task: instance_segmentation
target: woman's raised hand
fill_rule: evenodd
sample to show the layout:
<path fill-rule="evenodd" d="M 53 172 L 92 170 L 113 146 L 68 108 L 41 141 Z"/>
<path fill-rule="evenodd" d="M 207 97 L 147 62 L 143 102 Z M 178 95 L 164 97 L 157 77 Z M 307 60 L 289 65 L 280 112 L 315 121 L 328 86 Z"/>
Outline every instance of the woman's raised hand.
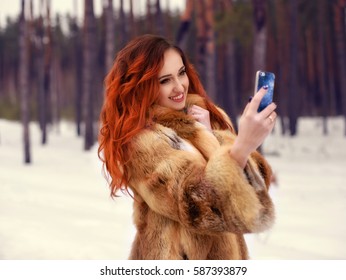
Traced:
<path fill-rule="evenodd" d="M 232 156 L 239 164 L 243 169 L 245 166 L 249 155 L 254 151 L 263 143 L 265 139 L 271 132 L 275 124 L 277 113 L 274 111 L 277 107 L 275 103 L 269 104 L 265 109 L 258 113 L 258 108 L 261 101 L 263 97 L 267 92 L 267 88 L 263 87 L 258 91 L 252 99 L 246 106 L 242 115 L 239 121 L 238 135 L 237 136 L 230 152 Z"/>
<path fill-rule="evenodd" d="M 210 120 L 210 115 L 209 111 L 199 106 L 195 105 L 194 105 L 188 108 L 188 115 L 190 115 L 197 121 L 202 124 L 210 131 L 212 130 Z"/>

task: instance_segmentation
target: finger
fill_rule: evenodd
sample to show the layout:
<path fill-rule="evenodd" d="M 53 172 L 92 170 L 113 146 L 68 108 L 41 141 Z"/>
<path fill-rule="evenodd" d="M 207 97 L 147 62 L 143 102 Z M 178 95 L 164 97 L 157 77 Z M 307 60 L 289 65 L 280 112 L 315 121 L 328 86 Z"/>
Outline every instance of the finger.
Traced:
<path fill-rule="evenodd" d="M 244 113 L 245 115 L 248 110 L 250 106 L 250 104 L 251 100 L 249 103 L 248 102 L 243 111 L 243 115 Z"/>
<path fill-rule="evenodd" d="M 189 107 L 187 110 L 187 114 L 190 115 L 192 115 L 193 111 L 192 107 Z"/>
<path fill-rule="evenodd" d="M 202 115 L 201 112 L 199 112 L 195 110 L 191 110 L 191 111 L 187 113 L 192 116 Z"/>
<path fill-rule="evenodd" d="M 191 113 L 191 114 L 196 112 L 197 110 L 197 106 L 196 105 L 192 105 L 192 106 L 188 108 L 188 112 Z"/>
<path fill-rule="evenodd" d="M 188 112 L 188 116 L 189 115 L 196 119 L 198 117 L 202 115 L 201 113 L 195 110 L 191 110 Z"/>
<path fill-rule="evenodd" d="M 251 105 L 250 107 L 252 111 L 256 111 L 257 112 L 260 103 L 262 99 L 267 92 L 268 88 L 267 86 L 264 86 L 255 94 L 250 103 Z"/>
<path fill-rule="evenodd" d="M 269 121 L 269 123 L 270 125 L 275 124 L 277 115 L 276 112 L 272 112 L 267 118 Z"/>
<path fill-rule="evenodd" d="M 277 107 L 278 106 L 274 103 L 269 104 L 265 109 L 263 109 L 259 114 L 264 118 L 266 118 L 273 113 L 273 112 Z"/>
<path fill-rule="evenodd" d="M 203 109 L 203 108 L 197 105 L 192 105 L 191 108 L 195 110 Z"/>
<path fill-rule="evenodd" d="M 196 105 L 193 105 L 193 111 L 196 112 L 201 113 L 205 113 L 209 111 L 205 109 Z"/>

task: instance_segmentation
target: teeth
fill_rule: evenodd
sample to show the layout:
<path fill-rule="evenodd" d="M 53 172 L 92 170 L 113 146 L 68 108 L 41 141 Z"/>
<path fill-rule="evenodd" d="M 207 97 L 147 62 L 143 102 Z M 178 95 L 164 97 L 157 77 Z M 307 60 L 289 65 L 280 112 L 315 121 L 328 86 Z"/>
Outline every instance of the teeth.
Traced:
<path fill-rule="evenodd" d="M 170 99 L 175 100 L 181 99 L 183 96 L 183 94 L 181 94 L 179 95 L 174 97 L 170 97 Z"/>

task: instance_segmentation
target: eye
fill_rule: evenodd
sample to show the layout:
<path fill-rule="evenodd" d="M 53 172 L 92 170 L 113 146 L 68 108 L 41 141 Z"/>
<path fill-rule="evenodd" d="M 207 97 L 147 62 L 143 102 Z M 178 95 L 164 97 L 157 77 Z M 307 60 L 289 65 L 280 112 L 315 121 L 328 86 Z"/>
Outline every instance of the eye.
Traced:
<path fill-rule="evenodd" d="M 179 73 L 180 76 L 184 76 L 186 74 L 186 70 L 184 69 L 182 69 Z"/>
<path fill-rule="evenodd" d="M 160 84 L 165 84 L 169 82 L 169 78 L 166 78 L 159 81 Z"/>

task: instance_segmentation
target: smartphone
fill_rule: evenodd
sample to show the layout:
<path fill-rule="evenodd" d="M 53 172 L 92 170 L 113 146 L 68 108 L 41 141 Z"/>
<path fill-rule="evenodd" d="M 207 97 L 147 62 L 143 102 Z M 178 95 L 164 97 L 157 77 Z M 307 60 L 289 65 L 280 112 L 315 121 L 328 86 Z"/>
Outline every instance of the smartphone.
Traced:
<path fill-rule="evenodd" d="M 275 81 L 275 77 L 274 73 L 263 71 L 257 71 L 256 73 L 255 86 L 255 95 L 263 86 L 267 85 L 268 86 L 268 90 L 264 97 L 262 99 L 258 109 L 258 112 L 262 111 L 265 108 L 273 101 L 274 87 Z"/>

